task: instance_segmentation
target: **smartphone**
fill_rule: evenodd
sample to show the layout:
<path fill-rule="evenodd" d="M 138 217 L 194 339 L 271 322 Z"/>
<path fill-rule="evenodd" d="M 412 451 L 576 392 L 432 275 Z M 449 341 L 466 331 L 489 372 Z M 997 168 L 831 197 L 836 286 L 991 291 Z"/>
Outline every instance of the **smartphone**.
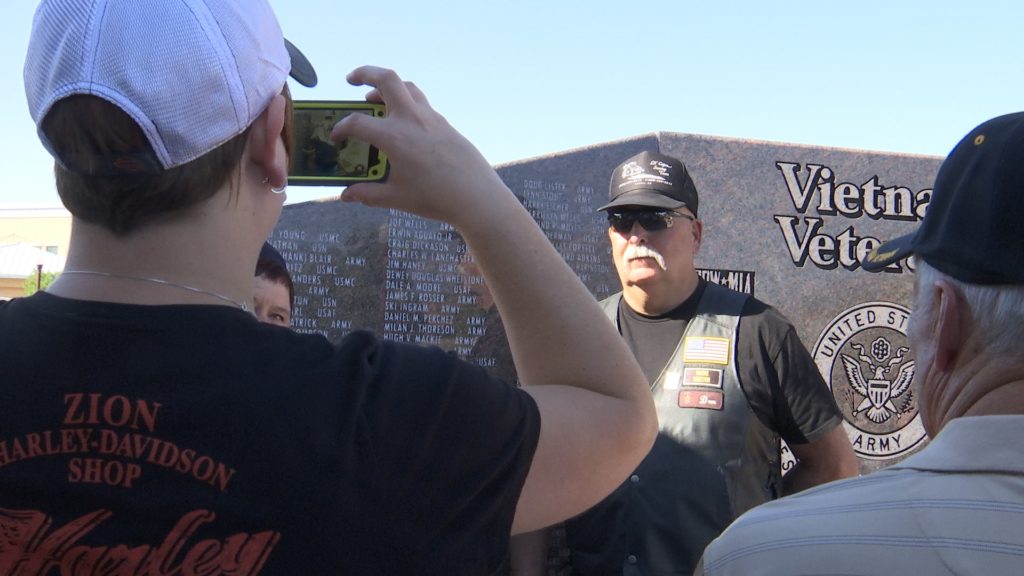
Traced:
<path fill-rule="evenodd" d="M 384 117 L 386 113 L 384 104 L 364 101 L 309 101 L 295 100 L 294 105 L 294 120 L 295 146 L 288 181 L 289 185 L 313 185 L 344 186 L 359 182 L 384 180 L 388 168 L 387 157 L 383 152 L 367 143 L 351 138 L 337 145 L 329 139 L 329 135 L 335 124 L 350 114 L 365 114 L 377 117 Z"/>

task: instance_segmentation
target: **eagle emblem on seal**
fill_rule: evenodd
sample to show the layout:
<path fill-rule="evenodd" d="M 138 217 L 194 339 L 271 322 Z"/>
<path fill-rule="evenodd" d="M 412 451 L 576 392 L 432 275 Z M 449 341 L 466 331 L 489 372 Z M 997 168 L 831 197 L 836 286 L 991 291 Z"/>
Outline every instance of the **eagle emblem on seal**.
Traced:
<path fill-rule="evenodd" d="M 846 354 L 840 355 L 851 388 L 864 399 L 853 411 L 853 416 L 865 411 L 867 418 L 876 423 L 886 422 L 894 414 L 901 414 L 911 409 L 912 392 L 908 393 L 915 369 L 915 361 L 903 362 L 909 347 L 899 347 L 894 355 L 891 344 L 884 338 L 879 337 L 871 345 L 870 356 L 866 353 L 862 345 L 854 343 L 849 346 L 859 353 L 856 359 Z M 893 367 L 902 362 L 894 379 L 886 378 Z M 866 381 L 862 369 L 862 362 L 870 369 L 872 377 Z M 899 408 L 893 403 L 906 394 Z"/>

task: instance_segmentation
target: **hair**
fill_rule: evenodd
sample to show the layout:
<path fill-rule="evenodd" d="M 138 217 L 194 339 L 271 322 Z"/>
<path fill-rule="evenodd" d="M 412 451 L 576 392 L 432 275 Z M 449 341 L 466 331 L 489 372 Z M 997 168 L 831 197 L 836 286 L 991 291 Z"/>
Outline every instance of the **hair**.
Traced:
<path fill-rule="evenodd" d="M 289 308 L 294 310 L 294 286 L 290 275 L 286 267 L 279 262 L 271 259 L 262 258 L 258 259 L 255 271 L 255 276 L 264 278 L 283 285 L 287 288 L 289 296 Z"/>
<path fill-rule="evenodd" d="M 185 164 L 153 172 L 128 172 L 93 174 L 82 173 L 80 162 L 55 162 L 56 187 L 64 205 L 75 217 L 101 226 L 120 236 L 126 235 L 146 224 L 173 216 L 211 197 L 238 174 L 250 127 L 209 152 Z M 122 158 L 156 157 L 145 135 L 134 120 L 117 106 L 99 97 L 90 95 L 72 95 L 55 103 L 40 124 L 58 159 L 106 158 L 113 164 Z M 288 158 L 292 156 L 293 125 L 291 97 L 286 83 L 281 93 L 286 97 L 286 122 L 282 133 Z"/>
<path fill-rule="evenodd" d="M 975 328 L 985 348 L 993 354 L 1019 356 L 1024 356 L 1024 348 L 1020 345 L 1024 338 L 1024 285 L 991 285 L 971 284 L 953 278 L 918 259 L 916 263 L 916 294 L 908 331 L 918 334 L 929 328 L 936 313 L 935 283 L 943 279 L 953 285 L 965 300 L 975 323 Z"/>

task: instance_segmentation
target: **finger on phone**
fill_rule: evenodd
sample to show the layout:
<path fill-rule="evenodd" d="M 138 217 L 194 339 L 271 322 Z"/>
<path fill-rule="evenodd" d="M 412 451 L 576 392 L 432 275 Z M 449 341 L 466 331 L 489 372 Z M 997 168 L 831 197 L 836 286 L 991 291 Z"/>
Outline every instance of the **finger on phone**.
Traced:
<path fill-rule="evenodd" d="M 331 141 L 338 145 L 345 140 L 352 138 L 366 142 L 381 149 L 388 149 L 389 133 L 378 128 L 376 123 L 382 120 L 363 114 L 349 114 L 334 125 L 329 135 Z"/>
<path fill-rule="evenodd" d="M 394 70 L 373 66 L 362 66 L 349 73 L 347 79 L 350 84 L 357 85 L 368 85 L 374 87 L 389 108 L 404 108 L 410 106 L 414 101 L 403 81 Z"/>
<path fill-rule="evenodd" d="M 396 208 L 408 211 L 407 201 L 404 201 L 400 189 L 387 182 L 375 183 L 366 182 L 352 185 L 346 188 L 339 198 L 344 202 L 361 204 L 368 207 L 377 208 Z"/>

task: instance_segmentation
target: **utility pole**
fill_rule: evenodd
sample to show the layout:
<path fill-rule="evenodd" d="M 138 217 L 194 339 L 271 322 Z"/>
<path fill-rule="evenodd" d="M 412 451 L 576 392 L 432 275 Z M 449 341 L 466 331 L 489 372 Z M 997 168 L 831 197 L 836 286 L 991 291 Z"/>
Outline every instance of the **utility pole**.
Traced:
<path fill-rule="evenodd" d="M 41 290 L 41 276 L 42 272 L 43 264 L 39 263 L 41 264 L 37 264 L 37 285 L 36 290 L 37 292 Z"/>

